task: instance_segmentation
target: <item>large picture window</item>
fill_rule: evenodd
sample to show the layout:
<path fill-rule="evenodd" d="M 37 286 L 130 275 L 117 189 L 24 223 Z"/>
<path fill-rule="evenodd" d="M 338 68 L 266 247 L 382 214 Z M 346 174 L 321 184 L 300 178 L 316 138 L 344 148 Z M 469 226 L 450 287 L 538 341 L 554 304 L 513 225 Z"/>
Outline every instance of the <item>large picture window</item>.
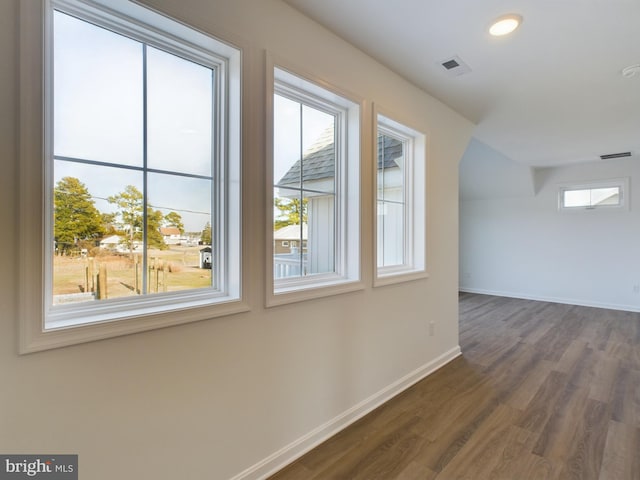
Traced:
<path fill-rule="evenodd" d="M 273 160 L 272 164 L 273 192 L 272 268 L 273 294 L 278 295 L 359 280 L 359 206 L 359 107 L 356 103 L 276 67 L 275 74 L 273 106 Z"/>
<path fill-rule="evenodd" d="M 53 86 L 53 173 L 54 185 L 53 224 L 54 254 L 52 260 L 52 304 L 57 305 L 194 289 L 217 289 L 220 259 L 218 249 L 214 249 L 210 268 L 203 269 L 199 251 L 213 242 L 209 235 L 203 241 L 203 232 L 211 223 L 216 184 L 213 169 L 216 152 L 213 117 L 216 67 L 202 65 L 59 11 L 54 10 Z"/>
<path fill-rule="evenodd" d="M 25 328 L 35 343 L 71 343 L 213 316 L 233 310 L 229 301 L 240 299 L 240 192 L 239 187 L 240 51 L 137 5 L 122 0 L 88 3 L 71 0 L 48 1 L 44 16 L 44 121 L 43 264 L 42 321 L 39 328 Z M 226 304 L 219 312 L 198 310 L 198 307 Z M 89 334 L 70 333 L 76 325 Z M 171 320 L 162 314 L 179 311 Z M 115 320 L 128 320 L 104 328 Z"/>

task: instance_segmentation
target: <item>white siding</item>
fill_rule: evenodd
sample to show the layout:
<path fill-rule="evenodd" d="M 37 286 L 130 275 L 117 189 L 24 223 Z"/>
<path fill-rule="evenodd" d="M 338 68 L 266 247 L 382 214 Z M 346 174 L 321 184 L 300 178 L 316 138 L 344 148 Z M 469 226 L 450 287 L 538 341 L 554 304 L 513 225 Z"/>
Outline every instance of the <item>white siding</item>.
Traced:
<path fill-rule="evenodd" d="M 308 219 L 309 223 L 308 228 L 308 274 L 332 272 L 335 271 L 334 259 L 335 243 L 334 216 L 334 196 L 325 196 L 323 197 L 313 197 L 309 199 L 308 210 Z"/>

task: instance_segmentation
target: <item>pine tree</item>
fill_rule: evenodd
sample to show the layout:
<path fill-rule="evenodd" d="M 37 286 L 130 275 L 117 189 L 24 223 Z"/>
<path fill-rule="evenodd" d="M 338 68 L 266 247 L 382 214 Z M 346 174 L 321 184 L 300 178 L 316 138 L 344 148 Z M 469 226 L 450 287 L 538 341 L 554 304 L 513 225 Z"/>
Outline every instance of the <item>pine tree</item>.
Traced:
<path fill-rule="evenodd" d="M 78 179 L 74 177 L 65 177 L 56 183 L 54 190 L 54 235 L 59 251 L 66 252 L 77 247 L 79 242 L 100 237 L 104 232 L 101 214 L 97 209 L 94 201 L 86 186 Z"/>
<path fill-rule="evenodd" d="M 164 225 L 171 227 L 175 227 L 179 229 L 181 234 L 185 233 L 184 232 L 184 226 L 181 215 L 174 211 L 171 211 L 164 216 Z"/>
<path fill-rule="evenodd" d="M 134 240 L 142 241 L 143 224 L 144 220 L 143 215 L 143 194 L 134 185 L 127 185 L 124 190 L 116 195 L 108 197 L 108 201 L 118 207 L 118 214 L 122 222 L 126 227 L 127 233 L 125 243 L 131 255 L 133 254 Z M 160 232 L 160 228 L 164 217 L 160 210 L 153 210 L 149 205 L 147 208 L 147 248 L 154 248 L 163 249 L 167 248 L 163 238 Z"/>
<path fill-rule="evenodd" d="M 306 198 L 302 202 L 297 198 L 291 199 L 275 198 L 274 205 L 279 212 L 274 221 L 274 229 L 277 230 L 289 225 L 299 225 L 302 223 L 307 223 L 307 216 L 308 202 Z"/>
<path fill-rule="evenodd" d="M 126 240 L 124 242 L 132 256 L 133 253 L 134 241 L 142 239 L 142 234 L 143 218 L 142 214 L 143 210 L 143 194 L 134 185 L 127 185 L 124 190 L 116 195 L 110 196 L 108 198 L 109 203 L 115 204 L 118 208 L 118 213 L 122 223 L 125 227 L 127 234 Z"/>
<path fill-rule="evenodd" d="M 205 245 L 211 245 L 212 243 L 212 231 L 210 222 L 207 222 L 202 232 L 201 233 L 201 243 Z"/>
<path fill-rule="evenodd" d="M 159 210 L 154 210 L 149 206 L 147 209 L 147 242 L 148 248 L 155 248 L 163 250 L 168 248 L 160 231 L 164 217 L 163 213 Z"/>

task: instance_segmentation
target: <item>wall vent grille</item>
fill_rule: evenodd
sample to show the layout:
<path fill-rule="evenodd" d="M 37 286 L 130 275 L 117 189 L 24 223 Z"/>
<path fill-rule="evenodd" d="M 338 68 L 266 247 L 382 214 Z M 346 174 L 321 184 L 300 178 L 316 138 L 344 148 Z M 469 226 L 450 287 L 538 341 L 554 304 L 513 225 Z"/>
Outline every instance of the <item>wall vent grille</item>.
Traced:
<path fill-rule="evenodd" d="M 631 152 L 620 152 L 622 153 L 618 153 L 610 154 L 600 155 L 601 160 L 613 159 L 618 158 L 629 157 L 631 156 Z"/>

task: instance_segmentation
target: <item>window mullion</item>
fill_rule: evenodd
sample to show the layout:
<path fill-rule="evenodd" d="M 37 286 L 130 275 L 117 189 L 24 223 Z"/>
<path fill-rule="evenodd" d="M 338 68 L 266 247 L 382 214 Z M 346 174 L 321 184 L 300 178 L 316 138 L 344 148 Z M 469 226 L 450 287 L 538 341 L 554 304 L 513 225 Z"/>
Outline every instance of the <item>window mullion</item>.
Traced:
<path fill-rule="evenodd" d="M 299 141 L 300 176 L 299 205 L 300 210 L 299 213 L 299 224 L 300 228 L 299 247 L 300 277 L 305 276 L 304 261 L 302 245 L 303 233 L 303 213 L 304 191 L 304 164 L 303 160 L 304 148 L 303 140 L 304 136 L 304 126 L 303 103 L 300 103 L 299 114 L 300 118 Z"/>
<path fill-rule="evenodd" d="M 333 185 L 333 215 L 334 221 L 333 244 L 333 270 L 336 274 L 343 275 L 346 270 L 346 265 L 347 237 L 345 233 L 347 229 L 345 221 L 346 211 L 345 212 L 348 187 L 346 180 L 346 143 L 347 139 L 346 128 L 347 126 L 343 115 L 335 113 L 333 115 L 334 172 Z M 337 192 L 341 192 L 339 196 Z"/>
<path fill-rule="evenodd" d="M 228 222 L 227 215 L 220 211 L 221 205 L 226 205 L 226 201 L 221 198 L 219 179 L 223 177 L 223 169 L 221 159 L 224 155 L 220 150 L 221 138 L 220 139 L 221 125 L 220 114 L 216 110 L 216 105 L 222 104 L 222 99 L 220 98 L 218 70 L 216 68 L 211 77 L 211 87 L 213 94 L 211 98 L 212 125 L 211 159 L 215 162 L 211 172 L 210 189 L 211 192 L 209 225 L 211 225 L 211 237 L 210 241 L 212 266 L 211 270 L 211 286 L 215 288 L 219 288 L 222 265 L 220 250 L 229 241 L 226 237 L 222 239 L 219 226 L 222 225 L 223 218 L 225 222 Z M 225 223 L 225 231 L 228 224 Z M 225 265 L 225 272 L 227 268 Z"/>
<path fill-rule="evenodd" d="M 403 264 L 408 265 L 413 263 L 414 234 L 413 230 L 414 226 L 414 212 L 413 191 L 414 165 L 414 152 L 413 139 L 406 139 L 403 142 L 403 157 L 404 161 L 403 184 L 403 210 L 405 224 L 402 226 L 405 233 L 403 259 Z"/>
<path fill-rule="evenodd" d="M 381 243 L 382 259 L 382 265 L 386 266 L 385 257 L 385 237 L 386 227 L 385 225 L 386 217 L 385 213 L 387 209 L 387 204 L 385 200 L 385 185 L 386 187 L 385 178 L 385 153 L 384 142 L 385 136 L 383 133 L 379 146 L 381 157 L 381 164 L 380 168 L 382 172 L 380 181 L 382 185 L 377 185 L 378 193 L 382 209 L 382 215 L 380 215 L 382 224 L 382 234 L 380 239 Z"/>
<path fill-rule="evenodd" d="M 148 174 L 147 170 L 148 166 L 148 107 L 147 60 L 147 44 L 142 44 L 143 66 L 143 141 L 143 190 L 142 213 L 143 223 L 142 227 L 143 259 L 143 266 L 141 274 L 142 278 L 142 294 L 148 294 L 148 269 L 149 265 L 148 258 L 148 236 L 147 234 L 148 220 L 147 212 L 148 208 Z"/>

